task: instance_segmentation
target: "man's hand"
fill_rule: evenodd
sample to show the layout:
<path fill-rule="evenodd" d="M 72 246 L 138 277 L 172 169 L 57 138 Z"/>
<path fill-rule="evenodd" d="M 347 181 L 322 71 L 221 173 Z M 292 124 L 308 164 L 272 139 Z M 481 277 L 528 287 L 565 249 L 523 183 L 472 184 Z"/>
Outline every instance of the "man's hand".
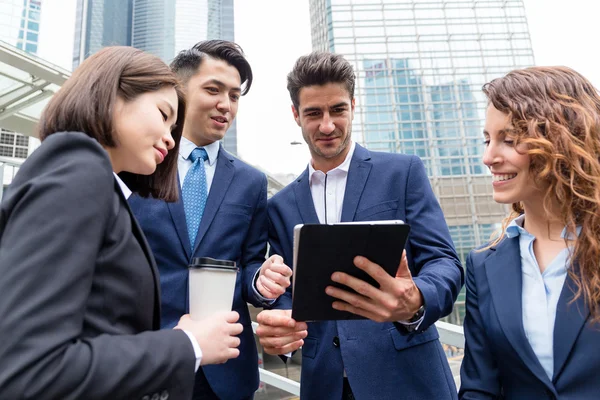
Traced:
<path fill-rule="evenodd" d="M 405 251 L 395 277 L 391 277 L 383 268 L 363 257 L 355 257 L 354 264 L 372 277 L 379 283 L 381 287 L 377 288 L 363 281 L 344 273 L 338 272 L 332 274 L 332 280 L 355 290 L 358 294 L 353 293 L 331 286 L 326 287 L 327 294 L 340 300 L 333 303 L 333 309 L 347 311 L 362 316 L 377 322 L 387 322 L 406 321 L 413 317 L 423 303 L 422 295 L 413 280 L 408 265 Z"/>
<path fill-rule="evenodd" d="M 285 293 L 286 288 L 290 286 L 290 278 L 292 275 L 292 270 L 283 262 L 283 258 L 278 255 L 273 255 L 266 260 L 261 267 L 259 275 L 256 282 L 256 288 L 263 297 L 270 299 L 277 299 L 281 294 Z"/>
<path fill-rule="evenodd" d="M 214 364 L 221 364 L 228 360 L 239 356 L 239 351 L 240 339 L 236 336 L 243 332 L 243 327 L 240 323 L 236 323 L 239 318 L 239 314 L 234 311 L 223 313 L 219 313 L 206 318 L 200 321 L 195 321 L 190 318 L 189 314 L 182 316 L 178 324 L 174 329 L 181 329 L 191 332 L 195 337 L 202 352 L 201 365 Z"/>
<path fill-rule="evenodd" d="M 257 318 L 258 326 L 256 332 L 259 337 L 259 340 L 265 352 L 272 355 L 283 355 L 295 351 L 303 345 L 303 340 L 307 335 L 307 324 L 304 322 L 297 322 L 291 318 L 291 310 L 264 310 L 258 314 Z"/>

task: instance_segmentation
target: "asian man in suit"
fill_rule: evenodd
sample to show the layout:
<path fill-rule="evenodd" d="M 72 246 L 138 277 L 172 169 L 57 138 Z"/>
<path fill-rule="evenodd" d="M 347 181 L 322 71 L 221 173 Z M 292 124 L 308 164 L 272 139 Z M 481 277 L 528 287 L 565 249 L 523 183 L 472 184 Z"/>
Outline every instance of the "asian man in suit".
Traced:
<path fill-rule="evenodd" d="M 244 330 L 240 337 L 240 356 L 228 363 L 200 368 L 196 376 L 194 399 L 238 400 L 251 398 L 258 387 L 258 357 L 247 302 L 259 307 L 268 307 L 289 286 L 291 271 L 278 255 L 265 260 L 267 237 L 267 180 L 264 174 L 236 158 L 224 150 L 220 142 L 236 116 L 240 97 L 249 91 L 252 81 L 252 71 L 239 46 L 219 39 L 197 43 L 193 48 L 180 52 L 170 65 L 185 84 L 187 109 L 178 159 L 179 180 L 181 185 L 181 202 L 171 203 L 150 199 L 134 198 L 130 201 L 131 207 L 139 221 L 157 261 L 162 289 L 162 328 L 172 328 L 181 316 L 188 312 L 188 265 L 193 257 L 208 257 L 236 261 L 239 271 L 232 308 L 239 313 Z"/>
<path fill-rule="evenodd" d="M 351 140 L 351 129 L 355 105 L 354 93 L 355 75 L 349 62 L 338 54 L 315 52 L 298 59 L 288 79 L 293 115 L 310 150 L 311 160 L 306 170 L 293 182 L 269 200 L 269 241 L 272 251 L 282 255 L 285 262 L 292 262 L 294 225 L 299 224 L 378 220 L 403 220 L 412 226 L 406 249 L 406 260 L 402 262 L 395 277 L 387 275 L 382 268 L 359 256 L 354 263 L 375 278 L 382 285 L 378 288 L 336 272 L 331 279 L 356 290 L 360 295 L 328 286 L 327 293 L 336 299 L 334 308 L 351 312 L 367 318 L 363 320 L 328 321 L 305 323 L 290 318 L 291 298 L 289 291 L 278 300 L 277 310 L 266 310 L 259 314 L 257 332 L 266 352 L 273 354 L 285 354 L 302 346 L 301 399 L 457 399 L 457 390 L 433 322 L 450 313 L 462 285 L 463 270 L 454 248 L 440 207 L 432 191 L 422 162 L 418 157 L 369 151 Z"/>

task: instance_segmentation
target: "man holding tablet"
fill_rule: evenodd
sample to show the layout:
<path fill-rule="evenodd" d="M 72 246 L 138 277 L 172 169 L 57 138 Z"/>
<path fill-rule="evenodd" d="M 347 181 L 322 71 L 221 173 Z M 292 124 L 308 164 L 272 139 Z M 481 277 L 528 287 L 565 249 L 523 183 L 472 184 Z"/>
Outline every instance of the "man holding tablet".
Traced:
<path fill-rule="evenodd" d="M 291 289 L 277 301 L 277 309 L 259 313 L 257 333 L 266 352 L 272 354 L 286 354 L 303 346 L 301 399 L 379 399 L 400 398 L 423 399 L 457 399 L 457 390 L 433 323 L 450 312 L 463 282 L 463 269 L 454 248 L 440 207 L 433 193 L 422 162 L 415 156 L 370 151 L 351 141 L 351 126 L 354 115 L 354 95 L 355 75 L 349 62 L 338 54 L 315 52 L 298 59 L 288 78 L 288 88 L 293 103 L 292 111 L 311 153 L 311 161 L 302 175 L 270 199 L 268 207 L 269 221 L 269 241 L 272 253 L 281 255 L 288 266 L 293 264 L 293 226 L 300 224 L 385 220 L 402 220 L 411 226 L 405 258 L 394 277 L 366 258 L 356 257 L 353 263 L 379 282 L 379 288 L 340 272 L 332 274 L 332 281 L 346 286 L 356 292 L 328 286 L 327 294 L 335 298 L 333 308 L 354 313 L 368 319 L 309 322 L 296 322 L 291 317 Z"/>

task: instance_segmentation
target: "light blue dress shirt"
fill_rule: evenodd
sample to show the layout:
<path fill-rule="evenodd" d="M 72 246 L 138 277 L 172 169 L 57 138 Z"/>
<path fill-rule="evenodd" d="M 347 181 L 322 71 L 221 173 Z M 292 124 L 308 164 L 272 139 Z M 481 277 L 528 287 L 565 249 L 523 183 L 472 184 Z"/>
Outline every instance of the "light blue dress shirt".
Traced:
<path fill-rule="evenodd" d="M 194 149 L 198 146 L 185 137 L 181 137 L 179 150 L 178 165 L 179 182 L 182 187 L 186 175 L 192 165 L 192 162 L 189 157 Z M 209 195 L 212 183 L 215 174 L 220 145 L 220 141 L 216 141 L 203 147 L 207 153 L 208 159 L 204 161 L 205 167 L 207 190 Z M 260 267 L 255 274 L 253 281 L 254 282 L 253 286 L 254 293 L 258 296 L 260 300 L 269 305 L 274 303 L 277 300 L 268 299 L 261 295 L 256 286 L 256 281 L 260 272 Z"/>
<path fill-rule="evenodd" d="M 536 238 L 522 227 L 526 216 L 523 214 L 512 221 L 506 228 L 506 236 L 510 238 L 519 236 L 519 240 L 522 276 L 522 318 L 525 334 L 535 354 L 550 380 L 552 380 L 554 371 L 553 350 L 553 339 L 557 305 L 567 274 L 569 263 L 570 248 L 565 248 L 557 255 L 542 273 L 541 272 L 533 251 L 533 243 Z M 565 238 L 567 230 L 563 230 L 560 238 Z"/>

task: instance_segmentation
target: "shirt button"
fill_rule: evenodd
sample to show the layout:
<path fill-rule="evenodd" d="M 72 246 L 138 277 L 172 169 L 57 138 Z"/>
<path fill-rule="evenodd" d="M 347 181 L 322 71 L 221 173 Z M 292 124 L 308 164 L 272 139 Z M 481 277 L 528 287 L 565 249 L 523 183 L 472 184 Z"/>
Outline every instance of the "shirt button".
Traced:
<path fill-rule="evenodd" d="M 333 339 L 333 343 L 334 347 L 339 348 L 340 346 L 340 344 L 339 337 L 335 336 Z"/>

